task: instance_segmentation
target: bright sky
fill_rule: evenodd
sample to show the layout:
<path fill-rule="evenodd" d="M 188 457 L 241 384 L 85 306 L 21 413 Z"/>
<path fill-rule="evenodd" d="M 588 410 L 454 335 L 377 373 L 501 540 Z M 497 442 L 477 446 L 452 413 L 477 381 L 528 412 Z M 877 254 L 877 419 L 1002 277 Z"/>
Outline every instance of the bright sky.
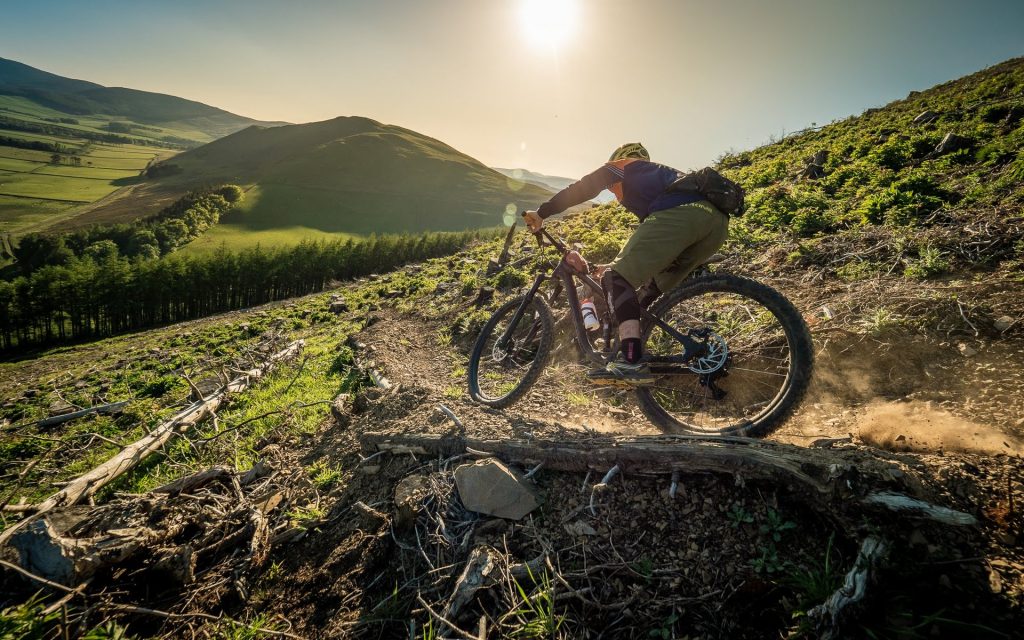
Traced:
<path fill-rule="evenodd" d="M 68 77 L 182 96 L 258 119 L 306 122 L 346 115 L 362 115 L 434 136 L 492 166 L 524 168 L 573 178 L 596 168 L 620 142 L 643 141 L 656 160 L 684 169 L 705 165 L 725 151 L 751 148 L 776 135 L 853 114 L 1024 53 L 1024 0 L 719 0 L 311 0 L 270 2 L 265 0 L 31 0 L 0 0 L 0 55 Z"/>

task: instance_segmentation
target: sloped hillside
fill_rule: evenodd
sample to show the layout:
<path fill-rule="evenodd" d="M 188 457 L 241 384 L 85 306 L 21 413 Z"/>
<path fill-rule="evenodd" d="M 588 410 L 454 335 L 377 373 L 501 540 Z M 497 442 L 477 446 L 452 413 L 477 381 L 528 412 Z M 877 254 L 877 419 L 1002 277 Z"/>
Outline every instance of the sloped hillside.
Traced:
<path fill-rule="evenodd" d="M 750 211 L 743 224 L 754 233 L 778 232 L 791 237 L 818 237 L 840 230 L 883 224 L 895 229 L 948 222 L 959 212 L 999 209 L 1004 218 L 1012 216 L 1024 203 L 1024 58 L 1018 58 L 922 92 L 912 92 L 907 98 L 819 128 L 813 128 L 760 148 L 723 157 L 719 164 L 748 188 Z"/>
<path fill-rule="evenodd" d="M 252 127 L 180 155 L 151 169 L 152 180 L 135 193 L 129 204 L 137 210 L 146 210 L 147 195 L 183 190 L 212 181 L 230 180 L 250 189 L 240 215 L 223 222 L 242 231 L 297 227 L 333 232 L 363 233 L 466 229 L 500 225 L 507 210 L 520 210 L 543 202 L 550 192 L 534 185 L 511 180 L 446 144 L 410 130 L 360 117 L 340 117 L 328 121 L 271 128 Z"/>
<path fill-rule="evenodd" d="M 91 82 L 68 78 L 40 70 L 16 61 L 0 58 L 0 95 L 21 97 L 42 106 L 72 116 L 100 115 L 121 117 L 141 124 L 162 124 L 171 128 L 198 129 L 212 139 L 226 135 L 258 121 L 198 102 L 169 95 L 119 87 L 107 87 Z"/>
<path fill-rule="evenodd" d="M 99 507 L 61 509 L 79 542 L 123 550 L 143 536 L 148 540 L 84 579 L 79 574 L 31 601 L 41 583 L 4 566 L 0 621 L 11 629 L 96 630 L 162 637 L 272 634 L 285 637 L 986 638 L 1016 638 L 1024 621 L 1024 523 L 1021 457 L 1024 453 L 1024 226 L 1017 184 L 1003 181 L 1019 160 L 1019 121 L 992 129 L 954 163 L 945 151 L 885 168 L 868 154 L 806 172 L 809 157 L 831 136 L 874 139 L 886 113 L 893 113 L 892 137 L 926 135 L 909 123 L 922 104 L 900 103 L 722 161 L 751 188 L 751 212 L 733 223 L 725 260 L 711 267 L 768 281 L 793 301 L 809 323 L 816 349 L 815 379 L 801 410 L 766 441 L 701 441 L 659 433 L 643 419 L 630 392 L 588 387 L 564 320 L 557 324 L 555 358 L 530 395 L 503 412 L 476 406 L 465 396 L 466 354 L 492 310 L 520 292 L 550 255 L 524 233 L 513 239 L 506 267 L 488 276 L 487 261 L 502 249 L 498 239 L 446 257 L 343 285 L 330 292 L 0 364 L 4 438 L 0 453 L 0 502 L 11 527 L 75 478 L 113 455 L 284 344 L 303 339 L 305 351 L 94 496 Z M 492 453 L 530 475 L 523 483 L 539 499 L 537 509 L 520 519 L 483 516 L 467 507 L 454 470 Z M 636 220 L 615 205 L 604 205 L 551 225 L 596 262 L 610 259 Z M 658 468 L 610 464 L 616 450 L 644 446 L 676 446 L 688 463 Z M 916 96 L 950 96 L 1019 75 L 1016 61 Z M 732 449 L 768 452 L 760 464 L 708 472 L 709 461 Z M 935 203 L 889 187 L 920 174 L 944 192 Z M 768 208 L 764 199 L 819 194 L 817 214 Z M 873 502 L 901 492 L 945 509 L 892 512 Z M 859 189 L 829 193 L 826 180 L 849 164 L 865 172 Z M 120 413 L 85 416 L 58 424 L 38 422 L 76 409 L 122 402 Z M 508 443 L 563 454 L 548 466 L 501 452 Z M 764 471 L 789 455 L 801 460 L 781 482 Z M 885 193 L 894 195 L 878 217 L 852 215 Z M 994 164 L 981 149 L 998 144 L 1010 159 Z M 762 185 L 753 178 L 778 163 L 783 167 Z M 801 216 L 823 220 L 818 228 L 796 226 Z M 430 453 L 409 443 L 437 442 Z M 1012 121 L 1015 84 L 1006 96 Z"/>

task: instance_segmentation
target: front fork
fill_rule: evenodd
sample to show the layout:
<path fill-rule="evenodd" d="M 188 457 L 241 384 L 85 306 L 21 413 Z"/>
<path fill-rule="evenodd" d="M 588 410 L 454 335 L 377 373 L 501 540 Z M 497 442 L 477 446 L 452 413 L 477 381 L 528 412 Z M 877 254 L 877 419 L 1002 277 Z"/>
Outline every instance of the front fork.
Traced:
<path fill-rule="evenodd" d="M 532 301 L 543 282 L 549 277 L 547 273 L 541 273 L 536 276 L 532 285 L 524 297 L 521 303 L 512 316 L 505 331 L 496 343 L 496 348 L 502 351 L 507 351 L 508 344 L 515 329 L 522 318 L 526 309 Z"/>

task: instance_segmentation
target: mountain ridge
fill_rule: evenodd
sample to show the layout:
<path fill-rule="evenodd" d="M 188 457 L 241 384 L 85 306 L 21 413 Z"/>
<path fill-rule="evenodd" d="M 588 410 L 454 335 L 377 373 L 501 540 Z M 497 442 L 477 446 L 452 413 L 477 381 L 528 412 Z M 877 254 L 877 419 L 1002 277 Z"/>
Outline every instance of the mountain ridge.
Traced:
<path fill-rule="evenodd" d="M 260 121 L 233 113 L 201 102 L 168 94 L 121 87 L 110 87 L 89 81 L 66 77 L 36 68 L 21 62 L 0 57 L 0 94 L 24 97 L 46 107 L 74 115 L 101 115 L 128 117 L 142 124 L 185 123 L 208 121 L 207 131 L 215 137 L 229 129 L 235 130 L 253 124 L 274 126 L 282 123 Z"/>

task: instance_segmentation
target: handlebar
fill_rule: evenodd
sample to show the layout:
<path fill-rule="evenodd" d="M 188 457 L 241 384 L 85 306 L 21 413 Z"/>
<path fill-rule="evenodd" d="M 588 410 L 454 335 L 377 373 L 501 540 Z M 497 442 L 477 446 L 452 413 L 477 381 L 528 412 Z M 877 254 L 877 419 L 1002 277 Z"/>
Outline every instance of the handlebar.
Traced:
<path fill-rule="evenodd" d="M 562 255 L 569 253 L 570 249 L 559 239 L 551 235 L 544 227 L 535 232 L 531 231 L 535 237 L 539 246 L 543 246 L 542 238 L 546 238 Z M 521 212 L 521 216 L 525 217 L 526 211 Z"/>

